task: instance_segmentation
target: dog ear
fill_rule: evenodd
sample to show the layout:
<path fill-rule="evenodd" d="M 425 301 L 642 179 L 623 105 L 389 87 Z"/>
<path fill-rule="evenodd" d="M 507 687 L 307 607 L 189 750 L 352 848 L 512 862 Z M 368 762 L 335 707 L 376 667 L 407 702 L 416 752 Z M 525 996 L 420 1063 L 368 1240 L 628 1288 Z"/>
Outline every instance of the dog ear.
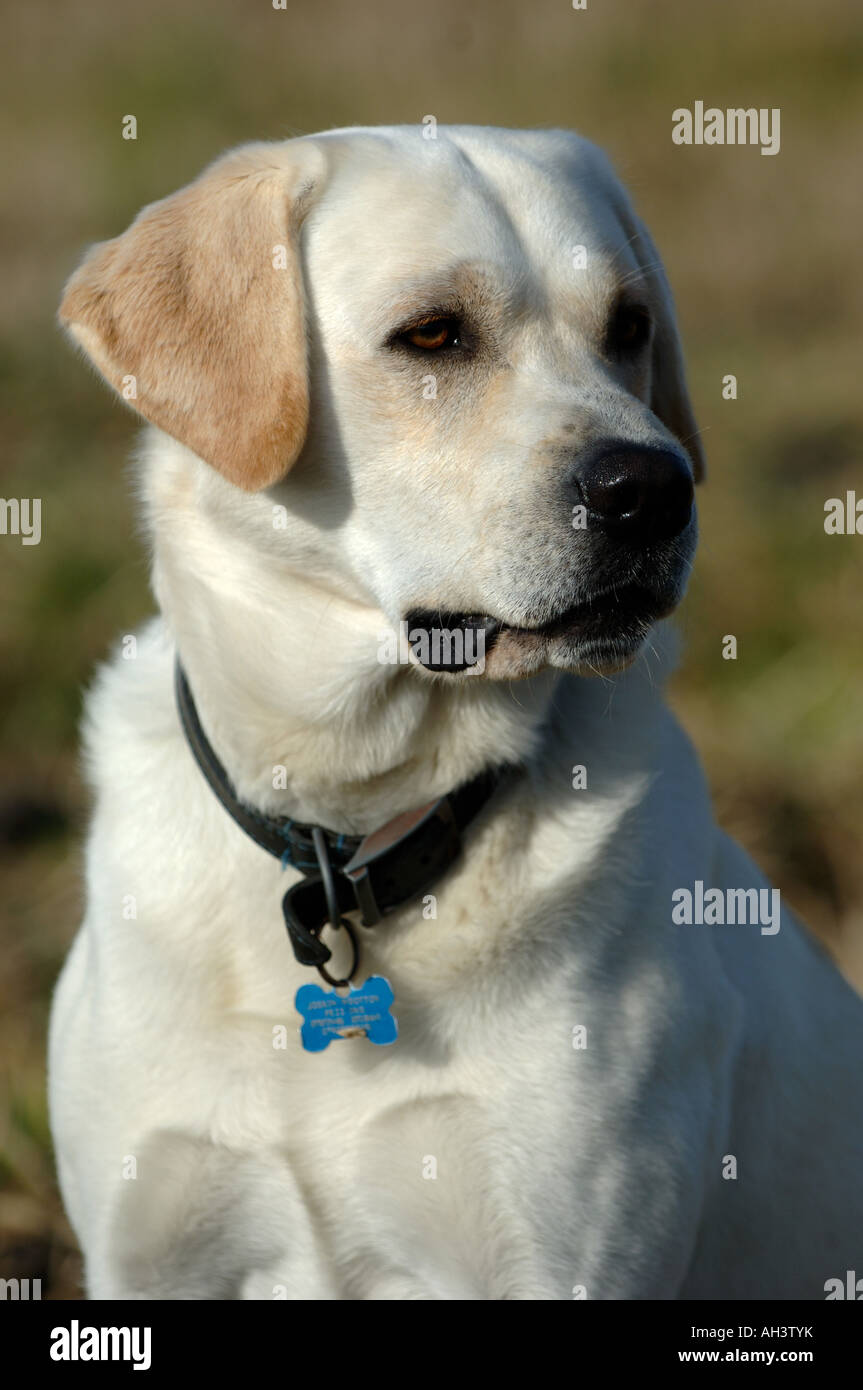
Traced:
<path fill-rule="evenodd" d="M 227 154 L 185 189 L 144 209 L 123 235 L 94 247 L 66 286 L 59 314 L 60 321 L 112 386 L 144 417 L 186 445 L 236 485 L 251 492 L 271 485 L 291 467 L 303 445 L 307 428 L 308 398 L 303 288 L 296 247 L 301 221 L 323 169 L 319 147 L 298 139 L 284 145 L 249 145 Z"/>
<path fill-rule="evenodd" d="M 639 219 L 636 245 L 644 274 L 653 289 L 658 308 L 652 351 L 650 408 L 685 449 L 692 462 L 695 482 L 703 481 L 706 469 L 704 453 L 687 386 L 682 348 L 671 289 L 656 247 L 647 229 Z"/>

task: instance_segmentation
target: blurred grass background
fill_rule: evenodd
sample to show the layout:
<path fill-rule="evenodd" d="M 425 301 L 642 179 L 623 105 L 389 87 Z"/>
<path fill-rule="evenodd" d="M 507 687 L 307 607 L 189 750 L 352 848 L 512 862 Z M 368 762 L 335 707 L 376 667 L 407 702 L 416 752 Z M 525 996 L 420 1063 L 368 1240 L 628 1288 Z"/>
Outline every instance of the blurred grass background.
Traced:
<path fill-rule="evenodd" d="M 863 539 L 824 535 L 824 501 L 856 487 L 861 495 L 863 277 L 860 270 L 863 8 L 849 0 L 640 0 L 592 0 L 578 13 L 568 0 L 367 0 L 319 0 L 274 11 L 270 0 L 144 0 L 133 6 L 98 0 L 62 7 L 22 3 L 1 9 L 5 34 L 0 323 L 3 496 L 43 498 L 43 537 L 38 547 L 0 536 L 0 774 L 0 1062 L 0 1276 L 43 1278 L 43 1295 L 77 1296 L 78 1263 L 55 1189 L 44 1093 L 44 1042 L 51 988 L 79 917 L 85 800 L 77 765 L 77 730 L 82 688 L 113 640 L 150 612 L 146 558 L 135 524 L 126 465 L 135 423 L 63 344 L 52 322 L 62 283 L 87 244 L 121 232 L 142 204 L 174 190 L 230 144 L 349 124 L 437 121 L 576 127 L 609 150 L 661 246 L 678 300 L 697 412 L 707 447 L 710 478 L 700 497 L 702 538 L 696 576 L 680 617 L 686 655 L 671 695 L 707 763 L 721 820 L 752 852 L 858 981 L 862 981 L 863 625 L 860 601 Z M 781 153 L 771 159 L 748 147 L 676 147 L 671 142 L 671 111 L 700 99 L 707 105 L 781 108 Z M 721 378 L 738 376 L 739 400 L 722 401 Z M 138 141 L 120 138 L 126 114 L 138 117 Z M 738 660 L 722 660 L 722 637 L 738 637 Z"/>

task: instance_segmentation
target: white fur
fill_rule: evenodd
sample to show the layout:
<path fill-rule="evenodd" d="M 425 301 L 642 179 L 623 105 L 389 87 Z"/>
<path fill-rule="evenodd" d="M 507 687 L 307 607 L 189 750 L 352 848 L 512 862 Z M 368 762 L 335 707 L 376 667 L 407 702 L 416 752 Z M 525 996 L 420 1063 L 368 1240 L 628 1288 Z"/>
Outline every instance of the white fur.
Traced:
<path fill-rule="evenodd" d="M 441 677 L 378 663 L 378 632 L 429 595 L 444 608 L 535 617 L 557 583 L 554 548 L 535 553 L 547 499 L 538 449 L 576 411 L 643 440 L 665 436 L 639 391 L 614 382 L 584 344 L 583 320 L 601 278 L 630 254 L 609 210 L 611 177 L 595 152 L 565 136 L 465 130 L 424 143 L 416 131 L 332 133 L 332 180 L 310 213 L 303 248 L 311 333 L 312 424 L 305 454 L 283 483 L 263 494 L 242 493 L 178 443 L 152 430 L 141 461 L 161 616 L 140 632 L 136 659 L 113 658 L 88 699 L 87 750 L 96 803 L 87 856 L 88 910 L 57 989 L 51 1031 L 51 1106 L 64 1199 L 84 1251 L 91 1298 L 489 1299 L 652 1298 L 823 1298 L 824 1282 L 860 1265 L 863 1228 L 859 1086 L 863 1005 L 787 911 L 780 931 L 672 924 L 672 892 L 700 880 L 713 887 L 761 887 L 760 871 L 715 827 L 696 755 L 661 701 L 662 629 L 627 673 L 607 679 L 546 668 L 520 682 Z M 212 796 L 186 747 L 173 703 L 172 666 L 179 645 L 207 731 L 243 796 L 266 810 L 361 832 L 454 787 L 492 760 L 522 759 L 526 770 L 469 831 L 461 861 L 436 888 L 436 920 L 413 901 L 362 938 L 364 971 L 392 981 L 401 1036 L 392 1048 L 341 1040 L 317 1056 L 300 1049 L 293 995 L 313 974 L 293 961 L 279 904 L 294 876 L 244 836 Z M 396 286 L 464 253 L 530 287 L 504 389 L 441 408 L 436 429 L 384 383 L 369 346 Z M 560 269 L 560 246 L 600 246 L 582 289 Z M 571 768 L 587 765 L 588 789 L 572 790 Z M 287 507 L 288 529 L 273 529 L 273 505 Z M 737 1180 L 722 1178 L 724 1156 L 737 1157 Z M 276 765 L 287 768 L 288 790 L 272 789 Z M 288 1028 L 288 1048 L 273 1047 L 277 1026 Z M 572 1046 L 576 1026 L 587 1027 L 587 1047 Z"/>

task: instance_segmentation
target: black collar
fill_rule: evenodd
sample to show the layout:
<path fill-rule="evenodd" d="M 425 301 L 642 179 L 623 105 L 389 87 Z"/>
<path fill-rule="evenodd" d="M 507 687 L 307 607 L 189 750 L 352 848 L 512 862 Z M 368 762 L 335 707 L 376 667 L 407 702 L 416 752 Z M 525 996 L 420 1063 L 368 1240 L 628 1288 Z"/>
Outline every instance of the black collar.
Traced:
<path fill-rule="evenodd" d="M 180 719 L 190 750 L 214 794 L 235 822 L 263 849 L 303 873 L 304 878 L 286 892 L 283 902 L 285 921 L 296 958 L 303 965 L 314 966 L 334 984 L 324 967 L 332 954 L 319 938 L 324 925 L 347 926 L 356 954 L 350 979 L 356 968 L 357 944 L 342 914 L 359 908 L 363 927 L 375 926 L 384 916 L 429 890 L 460 854 L 462 833 L 480 812 L 497 788 L 517 770 L 511 765 L 482 772 L 450 793 L 414 810 L 406 811 L 367 836 L 346 835 L 284 817 L 268 817 L 239 799 L 225 769 L 205 735 L 185 673 L 178 659 L 175 668 L 175 692 Z"/>

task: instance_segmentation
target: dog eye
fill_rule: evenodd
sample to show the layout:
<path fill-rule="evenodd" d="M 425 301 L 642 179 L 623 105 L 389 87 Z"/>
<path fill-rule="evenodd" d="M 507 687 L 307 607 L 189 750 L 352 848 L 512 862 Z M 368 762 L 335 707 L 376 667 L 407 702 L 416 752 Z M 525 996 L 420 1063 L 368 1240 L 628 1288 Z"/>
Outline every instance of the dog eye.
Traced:
<path fill-rule="evenodd" d="M 459 322 L 453 318 L 442 317 L 429 320 L 414 326 L 402 332 L 399 337 L 403 343 L 426 352 L 437 352 L 447 348 L 459 346 Z"/>
<path fill-rule="evenodd" d="M 616 309 L 609 325 L 607 337 L 607 347 L 610 352 L 619 355 L 632 355 L 644 348 L 650 337 L 652 325 L 650 312 L 642 305 L 619 304 Z"/>

